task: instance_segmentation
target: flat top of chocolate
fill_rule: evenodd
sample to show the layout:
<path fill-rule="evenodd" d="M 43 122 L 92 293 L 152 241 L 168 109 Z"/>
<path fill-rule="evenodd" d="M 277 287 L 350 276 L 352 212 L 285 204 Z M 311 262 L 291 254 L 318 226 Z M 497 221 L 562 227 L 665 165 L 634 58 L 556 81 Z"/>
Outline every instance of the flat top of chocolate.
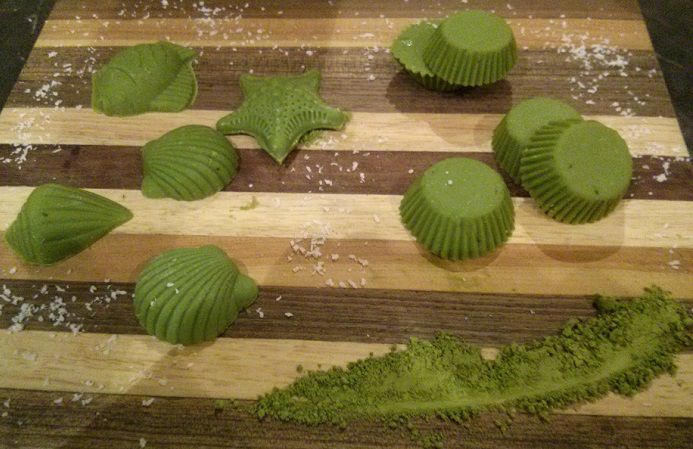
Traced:
<path fill-rule="evenodd" d="M 600 200 L 621 196 L 631 182 L 632 170 L 632 160 L 626 143 L 616 131 L 596 121 L 586 121 L 573 124 L 560 136 L 554 151 L 554 157 L 556 169 L 570 191 L 579 196 L 591 200 Z"/>
<path fill-rule="evenodd" d="M 500 175 L 486 164 L 469 158 L 451 158 L 439 162 L 428 169 L 422 176 L 421 185 L 423 193 L 429 204 L 433 208 L 440 214 L 449 217 L 474 218 L 486 215 L 500 206 L 507 192 L 507 188 Z"/>
<path fill-rule="evenodd" d="M 485 11 L 474 10 L 461 12 L 450 17 L 441 24 L 441 31 L 446 41 L 455 48 L 480 52 L 492 52 L 499 51 L 506 47 L 513 39 L 513 32 L 504 19 Z"/>
<path fill-rule="evenodd" d="M 542 97 L 536 97 L 522 102 L 513 107 L 507 115 L 506 120 L 507 131 L 514 140 L 523 147 L 528 144 L 531 137 L 538 129 L 552 121 L 571 119 L 581 119 L 580 114 L 570 106 L 558 100 Z"/>
<path fill-rule="evenodd" d="M 423 22 L 409 26 L 403 31 L 393 43 L 391 50 L 394 57 L 409 70 L 415 73 L 432 75 L 430 71 L 423 61 L 422 55 L 431 37 L 438 25 L 430 22 Z"/>

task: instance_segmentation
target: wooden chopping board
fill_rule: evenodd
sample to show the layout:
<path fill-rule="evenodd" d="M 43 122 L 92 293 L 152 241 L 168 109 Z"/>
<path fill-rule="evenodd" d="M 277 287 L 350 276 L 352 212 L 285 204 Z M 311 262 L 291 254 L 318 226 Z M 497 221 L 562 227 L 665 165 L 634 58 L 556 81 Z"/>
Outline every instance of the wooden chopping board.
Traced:
<path fill-rule="evenodd" d="M 258 422 L 229 407 L 214 411 L 214 399 L 250 400 L 297 377 L 296 365 L 309 369 L 339 365 L 442 330 L 488 348 L 554 334 L 568 319 L 591 316 L 593 294 L 634 296 L 655 282 L 693 307 L 693 176 L 683 140 L 640 13 L 635 0 L 386 1 L 277 1 L 221 2 L 60 0 L 54 8 L 0 118 L 0 232 L 9 226 L 33 186 L 54 181 L 94 190 L 132 209 L 135 218 L 78 256 L 47 269 L 23 265 L 5 245 L 0 245 L 0 326 L 24 325 L 21 332 L 0 331 L 0 447 L 335 447 L 411 447 L 409 438 L 369 423 L 356 423 L 343 430 Z M 634 179 L 626 198 L 614 213 L 599 223 L 577 226 L 557 224 L 538 212 L 525 191 L 508 179 L 517 214 L 516 229 L 508 245 L 488 257 L 462 263 L 450 263 L 427 255 L 400 225 L 396 206 L 409 183 L 432 163 L 451 156 L 469 156 L 496 167 L 490 148 L 491 132 L 513 103 L 538 95 L 559 98 L 622 132 L 634 157 Z M 232 137 L 242 159 L 240 172 L 228 188 L 212 198 L 192 203 L 145 200 L 138 191 L 141 178 L 140 146 L 174 127 L 194 123 L 210 125 L 241 103 L 238 76 L 250 72 L 261 75 L 294 73 L 314 67 L 322 70 L 322 97 L 330 104 L 352 111 L 354 117 L 343 132 L 330 132 L 294 153 L 279 167 L 248 137 Z M 520 415 L 504 433 L 497 426 L 498 415 L 483 415 L 467 428 L 432 422 L 422 426 L 445 433 L 453 447 L 690 447 L 693 436 L 693 360 L 689 348 L 678 357 L 679 374 L 658 378 L 649 389 L 632 398 L 612 397 L 554 414 L 548 423 Z M 213 243 L 223 248 L 262 286 L 259 300 L 215 343 L 180 350 L 146 336 L 134 318 L 130 297 L 143 262 L 165 249 Z M 504 82 L 451 95 L 421 89 L 385 50 L 402 28 L 423 18 L 442 17 L 463 7 L 491 9 L 510 21 L 521 49 L 519 63 Z M 165 38 L 198 49 L 199 96 L 191 109 L 178 114 L 150 114 L 129 118 L 109 118 L 90 111 L 90 74 L 122 47 Z M 304 258 L 295 249 L 312 247 L 321 251 L 322 259 Z"/>

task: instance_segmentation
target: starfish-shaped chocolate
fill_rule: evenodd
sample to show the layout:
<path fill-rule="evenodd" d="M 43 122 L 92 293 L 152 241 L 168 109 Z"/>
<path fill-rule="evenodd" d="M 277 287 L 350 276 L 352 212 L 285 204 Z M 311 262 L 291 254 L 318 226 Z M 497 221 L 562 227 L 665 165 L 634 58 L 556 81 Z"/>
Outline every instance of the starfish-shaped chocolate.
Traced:
<path fill-rule="evenodd" d="M 329 106 L 321 100 L 318 94 L 321 73 L 314 69 L 300 75 L 264 77 L 245 75 L 240 77 L 240 84 L 244 97 L 244 102 L 237 110 L 219 120 L 216 126 L 219 131 L 225 134 L 248 134 L 256 138 L 260 146 L 280 164 L 296 145 L 304 134 L 315 129 L 341 129 L 348 119 L 348 115 L 340 110 Z"/>

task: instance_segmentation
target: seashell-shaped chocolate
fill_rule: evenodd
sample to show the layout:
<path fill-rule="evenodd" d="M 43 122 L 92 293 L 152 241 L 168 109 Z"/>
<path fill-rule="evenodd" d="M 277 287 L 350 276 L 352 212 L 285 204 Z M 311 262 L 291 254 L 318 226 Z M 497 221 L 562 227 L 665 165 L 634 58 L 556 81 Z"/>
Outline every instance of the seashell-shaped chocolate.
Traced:
<path fill-rule="evenodd" d="M 48 265 L 70 257 L 84 250 L 109 232 L 132 218 L 132 214 L 128 209 L 109 199 L 94 193 L 77 188 L 55 184 L 45 184 L 33 190 L 15 220 L 6 231 L 5 238 L 10 247 L 26 262 L 35 264 Z"/>
<path fill-rule="evenodd" d="M 197 83 L 192 66 L 193 60 L 196 55 L 196 51 L 165 41 L 154 43 L 142 44 L 127 48 L 117 53 L 100 69 L 92 76 L 92 108 L 109 116 L 129 116 L 151 111 L 168 112 L 179 112 L 193 103 L 197 93 Z"/>
<path fill-rule="evenodd" d="M 225 136 L 212 128 L 200 125 L 189 125 L 175 129 L 148 143 L 142 148 L 143 168 L 144 176 L 141 188 L 144 196 L 151 198 L 170 198 L 189 201 L 205 198 L 223 189 L 236 176 L 238 165 L 238 156 L 232 145 Z"/>
<path fill-rule="evenodd" d="M 240 273 L 236 266 L 221 248 L 210 245 L 197 248 L 179 248 L 162 253 L 151 260 L 140 273 L 135 289 L 134 302 L 135 313 L 138 320 L 148 333 L 173 344 L 189 345 L 212 340 L 225 331 L 236 319 L 239 311 L 249 306 L 257 298 L 258 288 L 252 279 Z"/>

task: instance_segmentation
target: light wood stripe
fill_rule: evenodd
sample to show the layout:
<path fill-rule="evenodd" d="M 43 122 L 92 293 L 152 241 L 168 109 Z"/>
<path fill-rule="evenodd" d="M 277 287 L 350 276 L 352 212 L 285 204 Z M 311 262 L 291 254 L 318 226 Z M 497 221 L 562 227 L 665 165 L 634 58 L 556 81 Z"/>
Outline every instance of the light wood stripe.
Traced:
<path fill-rule="evenodd" d="M 24 265 L 6 245 L 0 245 L 0 277 L 35 280 L 42 284 L 56 281 L 113 282 L 134 282 L 147 260 L 169 249 L 213 244 L 222 248 L 252 277 L 262 286 L 311 287 L 326 288 L 330 278 L 337 287 L 342 281 L 348 289 L 349 279 L 359 285 L 364 278 L 366 288 L 380 289 L 542 295 L 593 295 L 638 296 L 648 285 L 657 284 L 669 290 L 678 298 L 693 299 L 693 289 L 690 280 L 693 275 L 693 249 L 675 249 L 671 254 L 663 248 L 593 247 L 567 246 L 507 245 L 489 256 L 463 262 L 448 262 L 431 256 L 413 241 L 353 240 L 328 239 L 322 249 L 325 272 L 322 276 L 314 273 L 315 260 L 307 260 L 292 253 L 288 239 L 235 237 L 140 235 L 110 234 L 81 254 L 48 268 Z M 370 263 L 364 268 L 348 258 L 350 253 Z M 328 259 L 333 253 L 340 256 L 336 263 Z M 678 270 L 668 264 L 678 260 Z"/>
<path fill-rule="evenodd" d="M 182 202 L 166 199 L 156 200 L 146 199 L 139 190 L 101 189 L 90 189 L 131 209 L 135 218 L 113 231 L 117 233 L 249 237 L 301 238 L 320 234 L 333 239 L 357 239 L 401 241 L 410 241 L 414 238 L 401 224 L 398 208 L 402 196 L 395 195 L 326 194 L 221 192 L 207 199 L 193 202 Z M 541 213 L 530 198 L 514 198 L 516 218 L 515 229 L 508 244 L 619 246 L 636 247 L 693 248 L 693 229 L 690 225 L 690 219 L 693 214 L 693 201 L 624 200 L 611 215 L 597 222 L 578 226 L 558 223 Z M 2 186 L 0 190 L 0 229 L 5 230 L 15 218 L 33 188 Z M 241 209 L 252 203 L 254 197 L 257 205 L 249 210 Z"/>
<path fill-rule="evenodd" d="M 189 8 L 183 0 L 180 5 L 151 2 L 126 9 L 121 0 L 102 0 L 97 3 L 91 3 L 80 0 L 60 0 L 51 11 L 51 17 L 58 19 L 91 18 L 93 13 L 103 19 L 117 19 L 148 16 L 157 18 L 174 17 L 207 17 L 214 8 L 221 8 L 217 17 L 240 15 L 246 18 L 252 17 L 303 18 L 366 17 L 443 17 L 458 10 L 468 8 L 481 8 L 493 11 L 503 17 L 557 17 L 562 14 L 566 17 L 593 18 L 643 19 L 636 0 L 563 0 L 557 8 L 556 0 L 514 0 L 509 10 L 507 0 L 437 0 L 433 3 L 427 0 L 388 1 L 374 2 L 370 0 L 351 0 L 345 1 L 305 0 L 298 3 L 291 0 L 255 0 L 247 3 L 239 2 L 231 3 L 224 0 L 205 0 L 204 5 L 207 9 Z"/>
<path fill-rule="evenodd" d="M 423 19 L 419 18 L 396 18 L 392 19 L 364 18 L 307 19 L 244 18 L 239 20 L 227 19 L 177 19 L 109 20 L 86 19 L 78 20 L 48 20 L 36 43 L 36 47 L 81 46 L 125 46 L 165 39 L 169 39 L 183 45 L 239 47 L 271 47 L 275 45 L 282 47 L 305 45 L 311 47 L 388 47 L 404 27 Z M 638 20 L 590 19 L 517 19 L 507 20 L 515 34 L 519 48 L 539 49 L 560 47 L 563 35 L 572 36 L 574 43 L 579 44 L 582 38 L 588 44 L 606 44 L 633 50 L 653 50 L 644 21 Z"/>
<path fill-rule="evenodd" d="M 377 151 L 381 150 L 414 151 L 492 152 L 490 144 L 493 131 L 503 117 L 499 114 L 387 113 L 355 112 L 342 132 L 326 132 L 323 138 L 311 145 L 299 145 L 303 149 L 347 151 Z M 176 127 L 192 124 L 212 126 L 230 111 L 190 110 L 175 114 L 152 113 L 126 118 L 116 118 L 94 113 L 91 109 L 5 108 L 0 115 L 0 143 L 68 144 L 121 146 L 125 145 L 140 146 Z M 676 119 L 660 117 L 629 117 L 599 115 L 587 117 L 598 120 L 619 131 L 627 142 L 632 155 L 687 156 L 685 144 Z M 248 136 L 231 136 L 231 140 L 238 148 L 258 148 L 256 141 Z M 33 127 L 17 131 L 17 125 L 34 121 Z"/>
<path fill-rule="evenodd" d="M 221 338 L 210 344 L 179 349 L 148 336 L 118 335 L 84 333 L 76 336 L 38 331 L 24 331 L 16 334 L 0 333 L 0 387 L 6 388 L 163 396 L 254 399 L 273 388 L 287 385 L 299 376 L 295 367 L 300 364 L 307 370 L 337 366 L 365 357 L 369 354 L 380 355 L 388 352 L 391 346 L 379 344 L 328 342 L 288 340 L 235 339 Z M 632 398 L 609 397 L 577 408 L 574 413 L 599 415 L 693 417 L 693 355 L 683 354 L 676 359 L 679 369 L 676 377 L 662 376 L 655 380 L 650 388 Z M 484 348 L 487 355 L 496 352 L 491 348 Z"/>

